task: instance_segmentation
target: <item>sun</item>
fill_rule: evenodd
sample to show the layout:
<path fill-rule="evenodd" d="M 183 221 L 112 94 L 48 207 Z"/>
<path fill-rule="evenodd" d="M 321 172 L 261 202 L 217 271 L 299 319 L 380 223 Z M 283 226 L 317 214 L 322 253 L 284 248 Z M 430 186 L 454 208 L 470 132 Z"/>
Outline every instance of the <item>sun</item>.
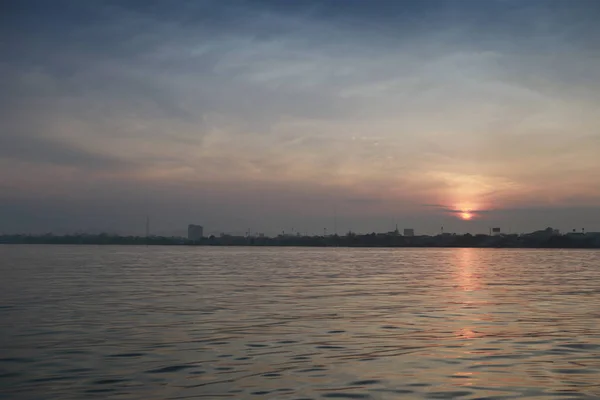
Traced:
<path fill-rule="evenodd" d="M 472 219 L 473 218 L 473 214 L 469 211 L 464 211 L 459 214 L 461 219 L 462 219 L 467 221 Z"/>
<path fill-rule="evenodd" d="M 468 221 L 476 219 L 479 217 L 479 212 L 481 205 L 471 202 L 462 202 L 458 203 L 455 203 L 451 209 L 453 216 L 459 219 L 464 221 Z"/>

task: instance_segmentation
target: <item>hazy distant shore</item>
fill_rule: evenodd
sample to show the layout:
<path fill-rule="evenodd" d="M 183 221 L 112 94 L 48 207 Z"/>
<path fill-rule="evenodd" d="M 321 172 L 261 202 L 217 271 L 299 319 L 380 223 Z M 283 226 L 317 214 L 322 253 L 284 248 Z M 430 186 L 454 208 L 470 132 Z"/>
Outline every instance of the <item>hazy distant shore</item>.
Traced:
<path fill-rule="evenodd" d="M 354 234 L 323 236 L 298 236 L 252 237 L 225 235 L 217 237 L 211 236 L 198 241 L 193 241 L 180 237 L 148 236 L 127 236 L 104 234 L 55 235 L 51 234 L 39 235 L 0 235 L 0 244 L 50 244 L 121 245 L 162 245 L 185 246 L 229 246 L 316 247 L 431 247 L 436 248 L 455 247 L 502 248 L 600 248 L 600 234 L 594 233 L 546 234 L 547 230 L 521 235 L 461 235 L 449 234 L 433 236 L 406 236 L 390 234 Z"/>

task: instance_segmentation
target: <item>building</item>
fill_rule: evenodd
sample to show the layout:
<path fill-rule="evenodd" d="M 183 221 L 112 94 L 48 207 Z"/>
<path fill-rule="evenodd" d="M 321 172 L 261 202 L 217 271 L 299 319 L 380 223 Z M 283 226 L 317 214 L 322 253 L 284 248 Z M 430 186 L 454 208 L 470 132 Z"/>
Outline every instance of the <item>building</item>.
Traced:
<path fill-rule="evenodd" d="M 190 224 L 189 226 L 188 224 L 188 239 L 192 241 L 198 241 L 202 239 L 203 237 L 203 227 L 199 225 Z"/>
<path fill-rule="evenodd" d="M 403 231 L 403 235 L 406 236 L 412 237 L 415 236 L 414 229 L 410 228 L 405 228 Z"/>
<path fill-rule="evenodd" d="M 495 236 L 497 236 L 501 234 L 501 229 L 498 227 L 494 227 L 496 228 L 492 228 L 492 234 Z"/>

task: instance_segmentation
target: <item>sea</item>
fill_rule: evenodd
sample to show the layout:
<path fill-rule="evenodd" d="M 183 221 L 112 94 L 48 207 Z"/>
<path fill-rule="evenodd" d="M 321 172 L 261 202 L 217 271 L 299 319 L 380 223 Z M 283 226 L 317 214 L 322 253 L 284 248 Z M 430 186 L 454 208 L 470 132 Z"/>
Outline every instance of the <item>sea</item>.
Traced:
<path fill-rule="evenodd" d="M 600 250 L 482 249 L 405 249 L 111 246 L 0 245 L 0 398 L 5 399 L 499 399 L 600 399 Z"/>

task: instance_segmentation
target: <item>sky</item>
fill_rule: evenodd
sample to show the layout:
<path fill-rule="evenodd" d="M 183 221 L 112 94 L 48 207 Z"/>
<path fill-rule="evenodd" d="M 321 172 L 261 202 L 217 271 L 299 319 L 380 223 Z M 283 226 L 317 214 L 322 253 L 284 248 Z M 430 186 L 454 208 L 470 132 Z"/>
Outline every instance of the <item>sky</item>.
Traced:
<path fill-rule="evenodd" d="M 600 3 L 595 0 L 419 0 L 305 0 L 301 1 L 265 0 L 71 0 L 8 0 L 0 4 L 0 233 L 25 233 L 95 231 L 141 234 L 148 215 L 153 234 L 184 234 L 189 223 L 203 224 L 206 233 L 282 232 L 331 233 L 386 231 L 413 227 L 417 233 L 458 232 L 480 233 L 497 226 L 506 232 L 525 232 L 550 227 L 600 232 Z"/>

